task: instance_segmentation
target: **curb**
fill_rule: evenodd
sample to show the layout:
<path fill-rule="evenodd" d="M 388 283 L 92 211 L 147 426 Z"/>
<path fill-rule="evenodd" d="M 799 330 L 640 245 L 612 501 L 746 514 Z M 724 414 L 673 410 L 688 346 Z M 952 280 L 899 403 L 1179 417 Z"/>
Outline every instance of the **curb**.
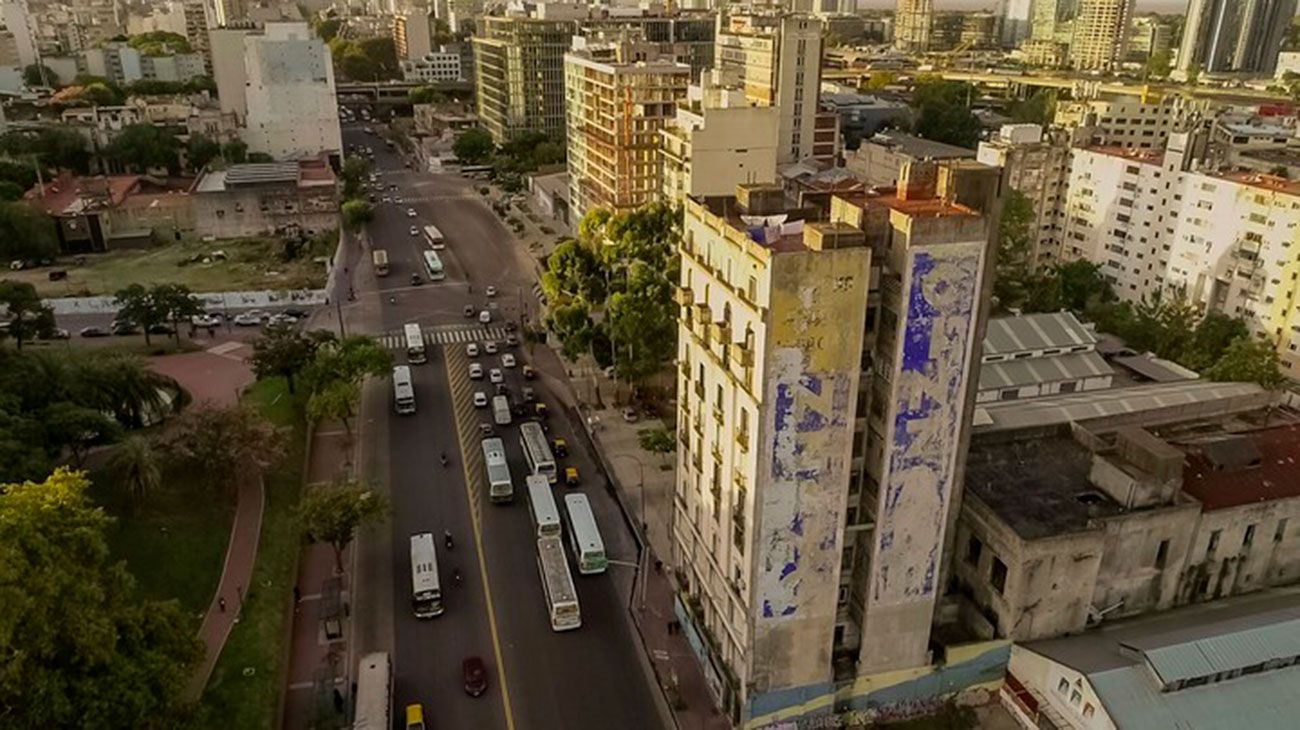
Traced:
<path fill-rule="evenodd" d="M 287 674 L 291 665 L 292 641 L 294 630 L 294 602 L 291 593 L 286 600 L 285 613 L 288 618 L 285 624 L 282 640 L 282 658 L 283 675 L 279 683 L 277 706 L 277 729 L 285 725 L 285 709 L 287 696 L 286 687 Z M 307 485 L 307 471 L 309 467 L 316 426 L 308 420 L 302 466 L 299 500 Z M 293 573 L 295 585 L 300 568 L 303 550 L 300 549 L 294 563 Z"/>

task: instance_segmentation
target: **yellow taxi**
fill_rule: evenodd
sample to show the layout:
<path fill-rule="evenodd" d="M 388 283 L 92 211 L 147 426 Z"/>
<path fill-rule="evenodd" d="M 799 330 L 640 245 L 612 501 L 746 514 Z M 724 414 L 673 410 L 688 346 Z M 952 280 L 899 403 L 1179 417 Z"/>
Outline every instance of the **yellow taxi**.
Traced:
<path fill-rule="evenodd" d="M 406 730 L 425 730 L 426 726 L 423 719 L 423 709 L 422 705 L 417 703 L 406 706 L 405 711 L 406 724 L 405 725 Z"/>
<path fill-rule="evenodd" d="M 565 483 L 569 486 L 576 486 L 580 483 L 578 467 L 570 466 L 565 468 Z"/>

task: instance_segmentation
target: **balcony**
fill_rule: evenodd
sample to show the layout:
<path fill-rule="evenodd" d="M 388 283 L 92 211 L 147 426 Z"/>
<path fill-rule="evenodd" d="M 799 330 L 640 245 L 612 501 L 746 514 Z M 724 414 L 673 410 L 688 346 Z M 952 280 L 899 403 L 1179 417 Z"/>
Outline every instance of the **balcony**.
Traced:
<path fill-rule="evenodd" d="M 742 453 L 748 453 L 749 449 L 749 435 L 748 430 L 741 430 L 736 432 L 736 441 Z"/>
<path fill-rule="evenodd" d="M 727 323 L 723 322 L 713 322 L 708 325 L 708 332 L 711 339 L 718 342 L 725 342 L 727 333 Z"/>
<path fill-rule="evenodd" d="M 715 407 L 712 409 L 713 417 L 716 423 L 721 424 L 724 422 L 725 415 L 723 409 L 719 407 Z"/>
<path fill-rule="evenodd" d="M 690 306 L 694 304 L 693 291 L 690 287 L 680 287 L 674 290 L 674 300 L 681 306 Z"/>
<path fill-rule="evenodd" d="M 720 444 L 716 443 L 711 444 L 711 453 L 716 463 L 720 465 L 723 461 L 723 455 Z"/>
<path fill-rule="evenodd" d="M 731 343 L 729 346 L 731 359 L 737 364 L 743 368 L 749 368 L 753 366 L 754 362 L 754 358 L 752 350 L 746 348 L 743 343 Z"/>

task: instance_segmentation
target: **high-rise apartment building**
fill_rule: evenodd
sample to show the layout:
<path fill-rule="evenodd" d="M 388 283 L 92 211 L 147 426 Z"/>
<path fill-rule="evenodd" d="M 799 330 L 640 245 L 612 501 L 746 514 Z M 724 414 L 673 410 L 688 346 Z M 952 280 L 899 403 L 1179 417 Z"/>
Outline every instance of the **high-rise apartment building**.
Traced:
<path fill-rule="evenodd" d="M 1297 10 L 1297 0 L 1190 0 L 1187 8 L 1185 26 L 1178 58 L 1178 69 L 1185 74 L 1194 68 L 1208 72 L 1236 72 L 1272 75 L 1282 46 Z"/>
<path fill-rule="evenodd" d="M 1044 269 L 1059 261 L 1062 230 L 1061 214 L 1067 195 L 1070 165 L 1069 133 L 1053 129 L 1045 134 L 1041 126 L 1034 124 L 1004 125 L 992 139 L 980 143 L 976 160 L 983 164 L 1005 169 L 1007 187 L 1027 197 L 1033 207 L 1030 260 L 1035 268 Z"/>
<path fill-rule="evenodd" d="M 430 17 L 424 11 L 418 9 L 407 13 L 393 16 L 393 26 L 392 33 L 397 55 L 399 61 L 417 61 L 423 59 L 433 51 Z"/>
<path fill-rule="evenodd" d="M 1079 0 L 1079 10 L 1074 22 L 1069 52 L 1069 62 L 1073 67 L 1083 70 L 1107 70 L 1115 67 L 1123 60 L 1133 14 L 1134 0 Z"/>
<path fill-rule="evenodd" d="M 1127 59 L 1134 61 L 1144 63 L 1154 54 L 1167 53 L 1171 50 L 1172 34 L 1172 27 L 1157 16 L 1139 16 L 1133 20 L 1131 33 L 1127 45 Z"/>
<path fill-rule="evenodd" d="M 599 18 L 590 18 L 579 22 L 579 33 L 593 38 L 600 34 L 614 40 L 628 39 L 654 45 L 662 56 L 673 56 L 678 61 L 690 65 L 693 79 L 698 80 L 700 73 L 714 65 L 716 21 L 714 13 L 680 13 L 676 15 L 658 14 L 644 11 L 641 15 L 621 13 Z"/>
<path fill-rule="evenodd" d="M 519 16 L 484 16 L 478 20 L 478 33 L 473 39 L 477 111 L 480 122 L 499 144 L 528 131 L 542 132 L 556 142 L 564 141 L 565 132 L 564 54 L 569 50 L 576 26 L 572 20 Z"/>
<path fill-rule="evenodd" d="M 921 53 L 930 50 L 931 30 L 933 19 L 933 0 L 897 0 L 894 18 L 894 47 L 901 51 L 911 53 Z"/>
<path fill-rule="evenodd" d="M 1034 4 L 1033 0 L 1000 0 L 996 10 L 999 21 L 999 41 L 1003 48 L 1015 48 L 1031 36 L 1033 20 L 1033 12 Z"/>
<path fill-rule="evenodd" d="M 1068 44 L 1071 40 L 1074 21 L 1079 11 L 1080 0 L 1034 0 L 1032 10 L 1031 37 L 1038 41 Z"/>
<path fill-rule="evenodd" d="M 678 452 L 673 564 L 684 582 L 691 628 L 715 639 L 706 647 L 706 673 L 720 678 L 722 700 L 739 722 L 826 694 L 834 679 L 928 666 L 937 595 L 942 592 L 946 547 L 960 497 L 963 447 L 973 410 L 975 361 L 986 308 L 991 209 L 998 194 L 998 172 L 981 165 L 920 163 L 908 170 L 896 194 L 853 193 L 832 197 L 830 222 L 811 222 L 814 209 L 790 209 L 779 186 L 741 185 L 734 196 L 705 196 L 686 199 L 680 287 Z"/>
<path fill-rule="evenodd" d="M 37 62 L 37 50 L 32 18 L 25 4 L 20 2 L 0 2 L 0 22 L 12 37 L 11 45 L 13 58 L 11 65 L 21 68 Z"/>
<path fill-rule="evenodd" d="M 819 135 L 826 136 L 818 125 L 822 46 L 822 22 L 810 16 L 787 14 L 762 15 L 746 14 L 719 18 L 719 29 L 716 39 L 716 67 L 729 79 L 737 79 L 751 103 L 776 107 L 780 113 L 778 136 L 778 163 L 796 162 L 816 155 Z M 828 131 L 833 138 L 838 126 Z"/>
<path fill-rule="evenodd" d="M 679 204 L 688 196 L 728 195 L 740 184 L 776 179 L 777 140 L 779 109 L 751 104 L 739 88 L 718 83 L 716 72 L 704 75 L 701 84 L 689 87 L 686 99 L 677 102 L 676 115 L 662 130 L 661 158 L 663 171 L 663 200 Z"/>
<path fill-rule="evenodd" d="M 262 32 L 243 30 L 213 30 L 214 72 L 223 111 L 233 112 L 245 129 L 241 136 L 251 152 L 262 152 L 278 160 L 297 159 L 327 155 L 336 159 L 342 155 L 342 143 L 332 61 L 329 50 L 304 22 L 267 23 Z"/>
<path fill-rule="evenodd" d="M 570 178 L 570 207 L 576 220 L 598 206 L 617 212 L 638 208 L 657 199 L 662 191 L 662 168 L 659 157 L 661 128 L 675 116 L 677 100 L 684 98 L 690 81 L 690 66 L 657 56 L 655 51 L 633 42 L 588 45 L 577 39 L 575 50 L 564 56 L 567 129 L 567 161 Z"/>

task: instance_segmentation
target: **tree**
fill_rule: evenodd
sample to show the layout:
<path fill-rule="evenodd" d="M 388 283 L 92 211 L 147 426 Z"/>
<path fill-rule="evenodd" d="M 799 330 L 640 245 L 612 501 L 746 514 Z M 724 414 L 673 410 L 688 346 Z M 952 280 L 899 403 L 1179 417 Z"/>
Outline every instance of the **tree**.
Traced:
<path fill-rule="evenodd" d="M 247 161 L 247 144 L 240 140 L 236 139 L 223 145 L 222 150 L 222 156 L 229 164 L 241 164 Z"/>
<path fill-rule="evenodd" d="M 892 71 L 872 71 L 869 75 L 866 82 L 862 85 L 864 90 L 871 91 L 877 91 L 882 90 L 898 81 L 899 73 Z"/>
<path fill-rule="evenodd" d="M 1003 310 L 1021 307 L 1028 298 L 1028 287 L 1032 285 L 1033 269 L 1032 252 L 1035 211 L 1031 200 L 1018 190 L 1010 189 L 1005 197 L 999 225 L 999 240 L 997 254 L 997 269 L 994 284 L 994 294 Z"/>
<path fill-rule="evenodd" d="M 284 437 L 277 428 L 251 409 L 241 406 L 218 408 L 207 406 L 189 410 L 176 419 L 166 446 L 179 464 L 212 486 L 231 488 L 239 480 L 257 478 L 284 456 Z"/>
<path fill-rule="evenodd" d="M 191 46 L 185 36 L 174 32 L 160 30 L 142 33 L 130 37 L 127 43 L 131 47 L 139 51 L 142 56 L 167 56 L 175 54 L 187 54 L 192 52 Z"/>
<path fill-rule="evenodd" d="M 361 193 L 370 169 L 369 161 L 360 157 L 352 156 L 345 159 L 340 174 L 343 181 L 343 195 L 345 199 L 357 199 Z"/>
<path fill-rule="evenodd" d="M 1267 389 L 1274 390 L 1281 388 L 1286 382 L 1286 378 L 1281 374 L 1279 358 L 1275 347 L 1267 341 L 1249 336 L 1243 336 L 1233 340 L 1216 363 L 1204 372 L 1205 376 L 1213 380 L 1223 382 L 1254 382 Z"/>
<path fill-rule="evenodd" d="M 316 425 L 328 420 L 338 420 L 343 423 L 347 435 L 351 436 L 351 421 L 360 398 L 360 383 L 347 380 L 331 380 L 312 393 L 307 404 L 307 414 Z"/>
<path fill-rule="evenodd" d="M 125 126 L 110 143 L 106 151 L 107 156 L 126 167 L 145 171 L 156 168 L 164 168 L 173 173 L 177 171 L 180 142 L 176 135 L 165 129 L 146 123 L 140 123 Z"/>
<path fill-rule="evenodd" d="M 367 201 L 358 199 L 344 201 L 341 207 L 341 212 L 344 226 L 353 231 L 357 231 L 373 219 L 373 208 Z"/>
<path fill-rule="evenodd" d="M 1040 90 L 1035 92 L 1025 99 L 1013 102 L 1008 109 L 1008 113 L 1012 120 L 1018 123 L 1033 123 L 1046 126 L 1051 123 L 1055 114 L 1056 96 L 1053 91 Z"/>
<path fill-rule="evenodd" d="M 394 40 L 390 37 L 373 37 L 352 41 L 336 36 L 328 42 L 336 67 L 345 78 L 354 81 L 374 82 L 398 78 L 400 72 Z"/>
<path fill-rule="evenodd" d="M 45 87 L 56 88 L 60 86 L 60 81 L 59 77 L 53 70 L 46 66 L 38 64 L 29 64 L 23 70 L 23 77 L 25 85 L 30 88 L 41 87 Z"/>
<path fill-rule="evenodd" d="M 45 337 L 51 334 L 55 326 L 53 310 L 43 303 L 32 284 L 8 280 L 0 280 L 0 308 L 4 309 L 9 319 L 9 327 L 0 333 L 0 337 L 12 337 L 20 350 L 25 342 L 37 337 Z"/>
<path fill-rule="evenodd" d="M 144 502 L 162 487 L 162 473 L 158 451 L 154 447 L 151 441 L 141 436 L 133 436 L 126 439 L 115 447 L 107 463 L 107 471 L 120 489 L 126 492 L 137 505 Z"/>
<path fill-rule="evenodd" d="M 1171 50 L 1166 48 L 1155 52 L 1149 56 L 1146 62 L 1144 71 L 1146 76 L 1160 79 L 1168 77 L 1171 70 L 1171 61 L 1172 57 Z"/>
<path fill-rule="evenodd" d="M 547 269 L 542 278 L 542 287 L 549 300 L 560 302 L 579 298 L 590 305 L 600 305 L 605 297 L 605 271 L 601 260 L 591 246 L 574 240 L 568 240 L 558 244 L 547 259 Z"/>
<path fill-rule="evenodd" d="M 319 390 L 332 381 L 341 380 L 358 384 L 368 376 L 387 375 L 392 369 L 392 356 L 372 338 L 364 336 L 353 336 L 339 341 L 323 343 L 317 348 L 314 360 L 304 374 L 313 391 Z"/>
<path fill-rule="evenodd" d="M 322 542 L 330 544 L 334 550 L 336 572 L 342 574 L 344 570 L 342 559 L 343 553 L 361 527 L 380 521 L 386 514 L 388 506 L 382 495 L 355 481 L 345 481 L 329 486 L 310 489 L 302 499 L 297 509 L 300 528 L 308 541 L 314 543 Z"/>
<path fill-rule="evenodd" d="M 191 136 L 187 146 L 187 155 L 190 168 L 197 171 L 205 167 L 211 162 L 221 157 L 222 149 L 221 144 L 215 140 L 202 134 L 196 133 Z"/>
<path fill-rule="evenodd" d="M 326 343 L 335 342 L 334 334 L 320 329 L 307 332 L 286 328 L 273 328 L 254 342 L 251 363 L 254 371 L 259 379 L 280 376 L 285 377 L 290 394 L 295 393 L 295 383 L 297 375 L 307 369 L 313 361 L 319 348 Z"/>
<path fill-rule="evenodd" d="M 44 127 L 37 131 L 25 130 L 11 130 L 0 137 L 0 151 L 17 160 L 28 160 L 33 156 L 40 160 L 46 168 L 51 170 L 66 169 L 83 173 L 88 169 L 89 157 L 86 138 L 79 133 L 66 127 Z"/>
<path fill-rule="evenodd" d="M 30 161 L 0 160 L 0 181 L 10 182 L 24 192 L 32 188 L 37 181 L 37 177 L 35 167 Z"/>
<path fill-rule="evenodd" d="M 118 433 L 118 424 L 108 415 L 101 411 L 70 402 L 64 401 L 52 405 L 43 412 L 41 420 L 46 430 L 46 443 L 55 448 L 66 447 L 71 451 L 75 465 L 80 466 L 86 449 L 96 443 L 114 440 Z"/>
<path fill-rule="evenodd" d="M 181 724 L 182 693 L 203 653 L 191 623 L 175 601 L 140 601 L 133 580 L 122 562 L 114 562 L 105 534 L 112 520 L 85 497 L 87 482 L 82 474 L 59 468 L 43 482 L 0 485 L 0 555 L 5 555 L 3 583 L 0 587 L 0 654 L 6 658 L 0 677 L 0 706 L 9 727 L 172 727 Z"/>
<path fill-rule="evenodd" d="M 558 337 L 565 357 L 573 360 L 590 351 L 592 339 L 594 332 L 593 325 L 587 305 L 580 301 L 569 304 L 553 304 L 546 322 L 548 329 Z"/>
<path fill-rule="evenodd" d="M 607 319 L 610 338 L 614 344 L 615 356 L 614 368 L 620 378 L 635 385 L 656 372 L 676 353 L 676 307 L 673 301 L 674 281 L 644 262 L 636 262 L 630 267 L 625 288 L 611 296 L 607 308 Z"/>
<path fill-rule="evenodd" d="M 676 440 L 674 432 L 667 428 L 655 428 L 638 430 L 638 441 L 642 449 L 652 453 L 660 455 L 662 459 L 666 460 L 666 456 L 676 450 Z"/>
<path fill-rule="evenodd" d="M 1115 297 L 1113 290 L 1108 280 L 1102 275 L 1100 266 L 1089 261 L 1079 260 L 1060 265 L 1054 268 L 1053 273 L 1061 281 L 1061 304 L 1072 311 L 1082 313 L 1097 303 L 1111 302 Z"/>
<path fill-rule="evenodd" d="M 1197 85 L 1202 68 L 1200 62 L 1191 64 L 1186 73 L 1186 83 L 1189 85 Z"/>
<path fill-rule="evenodd" d="M 343 23 L 339 18 L 330 17 L 328 18 L 318 18 L 313 21 L 313 28 L 318 37 L 327 44 L 337 37 Z"/>
<path fill-rule="evenodd" d="M 118 307 L 117 316 L 135 324 L 143 329 L 146 344 L 151 345 L 150 328 L 165 322 L 166 314 L 159 305 L 154 296 L 155 292 L 137 283 L 116 291 L 114 302 Z"/>
<path fill-rule="evenodd" d="M 495 151 L 496 147 L 489 132 L 477 127 L 465 131 L 458 136 L 453 145 L 453 152 L 460 161 L 469 164 L 481 164 L 487 161 Z"/>
<path fill-rule="evenodd" d="M 155 418 L 165 415 L 169 404 L 163 394 L 168 393 L 172 396 L 170 406 L 174 410 L 184 405 L 187 396 L 174 379 L 149 369 L 142 359 L 133 355 L 117 353 L 93 353 L 74 359 L 71 364 L 72 370 L 68 379 L 69 399 L 114 415 L 118 422 L 128 428 L 138 428 Z"/>
<path fill-rule="evenodd" d="M 7 180 L 0 180 L 0 201 L 9 202 L 21 199 L 25 191 L 19 186 Z"/>
<path fill-rule="evenodd" d="M 0 202 L 0 258 L 6 261 L 17 260 L 30 262 L 51 259 L 58 254 L 59 249 L 54 222 L 49 216 L 24 202 Z"/>
<path fill-rule="evenodd" d="M 1234 318 L 1220 312 L 1210 312 L 1196 324 L 1187 347 L 1177 359 L 1179 363 L 1194 370 L 1201 372 L 1217 361 L 1234 341 L 1250 334 L 1246 322 L 1239 318 Z"/>
<path fill-rule="evenodd" d="M 194 316 L 204 313 L 204 308 L 200 299 L 193 294 L 187 286 L 175 284 L 161 284 L 153 287 L 151 291 L 153 300 L 165 320 L 172 324 L 173 336 L 178 345 L 180 341 L 181 323 L 189 320 Z"/>
<path fill-rule="evenodd" d="M 423 86 L 417 88 L 411 89 L 408 93 L 410 100 L 413 104 L 427 104 L 444 102 L 448 99 L 448 95 L 444 92 L 429 86 Z"/>
<path fill-rule="evenodd" d="M 972 85 L 963 82 L 923 79 L 916 84 L 913 95 L 913 106 L 917 111 L 914 132 L 919 136 L 936 141 L 972 149 L 978 144 L 981 125 L 968 106 L 977 93 Z"/>

